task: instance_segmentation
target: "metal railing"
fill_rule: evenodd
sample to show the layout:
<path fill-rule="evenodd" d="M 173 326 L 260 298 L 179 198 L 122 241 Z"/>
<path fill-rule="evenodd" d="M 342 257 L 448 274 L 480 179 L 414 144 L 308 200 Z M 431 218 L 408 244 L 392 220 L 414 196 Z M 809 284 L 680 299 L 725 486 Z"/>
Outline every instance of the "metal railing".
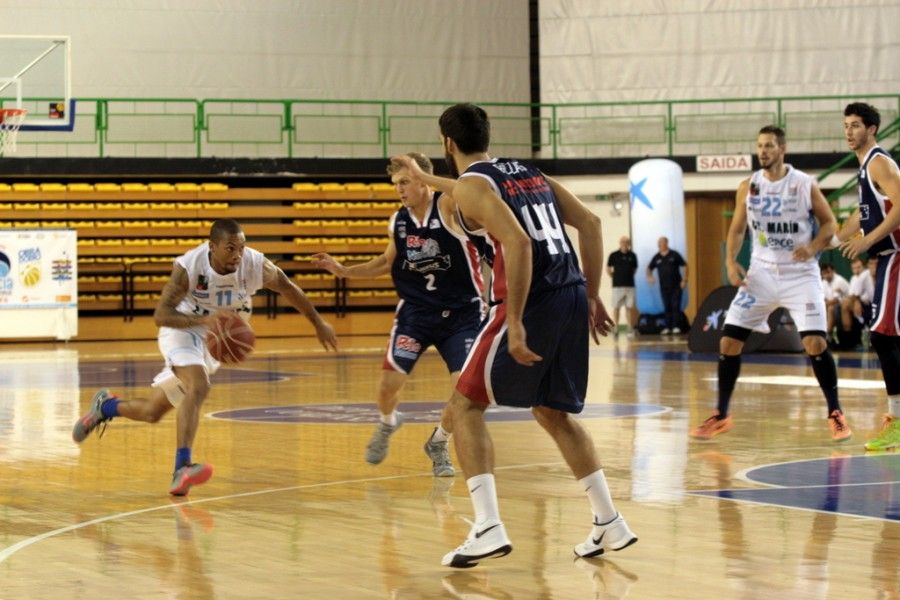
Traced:
<path fill-rule="evenodd" d="M 19 132 L 19 156 L 251 157 L 282 158 L 303 157 L 334 157 L 385 158 L 397 152 L 420 151 L 432 156 L 441 155 L 436 119 L 451 101 L 335 100 L 287 99 L 80 98 L 73 132 Z M 497 154 L 543 158 L 576 158 L 746 153 L 761 126 L 774 123 L 787 129 L 793 152 L 840 152 L 845 148 L 842 127 L 842 109 L 847 102 L 861 100 L 877 105 L 887 123 L 900 117 L 900 94 L 870 94 L 853 96 L 766 97 L 652 101 L 539 104 L 517 103 L 483 103 L 492 117 L 492 146 Z M 46 106 L 47 97 L 25 100 L 25 107 L 35 112 Z M 900 131 L 894 129 L 892 143 L 900 143 Z M 531 116 L 535 106 L 540 117 Z M 531 139 L 535 130 L 540 139 Z"/>

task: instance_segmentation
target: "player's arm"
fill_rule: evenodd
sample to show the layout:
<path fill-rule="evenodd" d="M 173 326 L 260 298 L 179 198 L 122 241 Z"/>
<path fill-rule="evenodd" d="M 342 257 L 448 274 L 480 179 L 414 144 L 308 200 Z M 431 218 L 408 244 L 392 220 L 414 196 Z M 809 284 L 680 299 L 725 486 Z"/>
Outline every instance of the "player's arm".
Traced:
<path fill-rule="evenodd" d="M 682 279 L 680 283 L 680 288 L 685 288 L 688 280 L 689 274 L 689 266 L 687 262 L 682 258 L 683 266 L 683 270 Z"/>
<path fill-rule="evenodd" d="M 744 268 L 737 262 L 737 256 L 742 245 L 747 227 L 746 202 L 749 186 L 749 178 L 741 182 L 736 193 L 734 214 L 726 236 L 726 268 L 729 281 L 732 285 L 739 286 L 746 275 Z"/>
<path fill-rule="evenodd" d="M 818 186 L 813 182 L 810 189 L 812 211 L 819 224 L 819 230 L 816 236 L 806 245 L 796 249 L 792 254 L 795 261 L 804 261 L 813 257 L 819 252 L 828 247 L 837 230 L 837 224 L 836 219 L 826 199 Z"/>
<path fill-rule="evenodd" d="M 507 287 L 507 295 L 505 299 L 508 348 L 510 354 L 519 364 L 530 365 L 542 359 L 527 347 L 526 334 L 522 320 L 532 275 L 532 240 L 522 228 L 509 207 L 492 189 L 486 180 L 479 177 L 464 177 L 456 184 L 453 194 L 466 221 L 484 228 L 498 241 L 503 249 Z"/>
<path fill-rule="evenodd" d="M 860 216 L 860 209 L 857 207 L 832 239 L 830 246 L 835 247 L 857 235 L 861 229 Z"/>
<path fill-rule="evenodd" d="M 458 180 L 439 176 L 424 171 L 412 157 L 405 155 L 393 156 L 391 160 L 400 162 L 407 168 L 411 178 L 421 182 L 430 187 L 443 193 L 451 194 Z"/>
<path fill-rule="evenodd" d="M 392 265 L 396 257 L 396 247 L 392 235 L 384 252 L 380 255 L 366 262 L 348 267 L 339 262 L 333 257 L 326 253 L 319 253 L 312 255 L 311 266 L 325 270 L 338 277 L 345 278 L 372 278 L 390 274 Z"/>
<path fill-rule="evenodd" d="M 610 318 L 606 309 L 599 297 L 599 291 L 603 268 L 602 258 L 603 252 L 601 221 L 599 217 L 588 209 L 574 194 L 558 182 L 545 176 L 556 196 L 564 223 L 575 228 L 579 235 L 579 250 L 582 268 L 586 281 L 586 291 L 589 302 L 589 326 L 595 342 L 599 343 L 599 335 L 607 335 L 614 326 L 614 321 Z"/>
<path fill-rule="evenodd" d="M 214 319 L 214 315 L 187 315 L 177 311 L 177 306 L 188 293 L 189 289 L 189 280 L 186 270 L 176 263 L 169 279 L 162 291 L 160 298 L 154 311 L 154 321 L 157 326 L 184 329 L 201 325 L 208 325 Z"/>
<path fill-rule="evenodd" d="M 862 237 L 856 237 L 842 242 L 840 247 L 842 252 L 847 258 L 852 259 L 865 252 L 874 244 L 889 235 L 900 226 L 900 210 L 897 206 L 900 201 L 900 171 L 894 162 L 881 156 L 877 156 L 869 162 L 869 175 L 874 184 L 881 190 L 886 197 L 892 200 L 892 205 L 882 223 L 870 232 Z"/>
<path fill-rule="evenodd" d="M 296 284 L 287 277 L 283 270 L 272 263 L 269 259 L 265 259 L 263 267 L 263 287 L 281 294 L 287 301 L 293 307 L 306 317 L 315 328 L 317 337 L 326 350 L 337 350 L 337 343 L 333 327 L 323 319 L 310 301 Z"/>

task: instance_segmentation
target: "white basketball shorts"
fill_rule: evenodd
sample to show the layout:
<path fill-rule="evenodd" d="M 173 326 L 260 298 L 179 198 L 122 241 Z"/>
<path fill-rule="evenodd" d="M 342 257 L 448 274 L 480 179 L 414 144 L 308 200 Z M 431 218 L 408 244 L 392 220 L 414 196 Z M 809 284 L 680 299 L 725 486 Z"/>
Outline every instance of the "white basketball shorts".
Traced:
<path fill-rule="evenodd" d="M 159 331 L 158 340 L 159 349 L 165 360 L 165 368 L 155 376 L 151 387 L 157 387 L 162 389 L 171 403 L 177 407 L 183 397 L 183 390 L 181 384 L 171 367 L 199 365 L 204 367 L 208 377 L 215 373 L 221 364 L 210 355 L 205 341 L 206 329 L 201 327 L 196 327 L 188 329 L 178 329 L 166 327 L 161 327 Z"/>

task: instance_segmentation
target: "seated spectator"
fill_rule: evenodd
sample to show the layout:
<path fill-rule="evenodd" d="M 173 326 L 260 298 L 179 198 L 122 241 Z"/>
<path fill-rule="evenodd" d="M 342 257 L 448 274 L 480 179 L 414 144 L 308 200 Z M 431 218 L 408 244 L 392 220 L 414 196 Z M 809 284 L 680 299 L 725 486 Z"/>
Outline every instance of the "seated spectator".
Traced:
<path fill-rule="evenodd" d="M 840 318 L 840 310 L 841 302 L 847 295 L 849 291 L 849 284 L 845 278 L 835 272 L 833 265 L 829 264 L 822 264 L 820 267 L 821 271 L 823 291 L 825 296 L 827 321 L 827 334 L 830 339 L 833 335 L 835 324 Z"/>
<path fill-rule="evenodd" d="M 837 337 L 836 348 L 841 349 L 852 349 L 860 344 L 862 331 L 866 325 L 874 290 L 874 280 L 860 258 L 856 258 L 851 264 L 853 275 L 849 283 L 847 295 L 841 300 L 841 319 Z"/>

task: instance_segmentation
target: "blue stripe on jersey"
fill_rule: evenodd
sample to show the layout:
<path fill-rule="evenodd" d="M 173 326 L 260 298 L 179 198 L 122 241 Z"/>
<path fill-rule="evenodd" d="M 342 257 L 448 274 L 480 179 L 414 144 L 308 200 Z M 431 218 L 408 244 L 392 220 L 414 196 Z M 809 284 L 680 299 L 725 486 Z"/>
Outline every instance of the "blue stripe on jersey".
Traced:
<path fill-rule="evenodd" d="M 888 160 L 893 160 L 890 154 L 880 147 L 876 146 L 870 151 L 859 170 L 859 194 L 860 224 L 864 233 L 868 234 L 883 222 L 891 205 L 891 199 L 884 198 L 884 205 L 880 202 L 873 189 L 874 183 L 869 179 L 868 168 L 869 164 L 877 155 L 884 155 Z M 900 249 L 900 231 L 896 230 L 889 235 L 876 242 L 869 250 L 869 254 L 876 254 L 893 251 Z"/>
<path fill-rule="evenodd" d="M 481 282 L 476 248 L 470 241 L 449 231 L 441 218 L 439 207 L 440 194 L 435 194 L 430 211 L 422 223 L 418 224 L 405 206 L 396 213 L 392 233 L 397 252 L 391 271 L 394 284 L 399 296 L 410 303 L 432 307 L 439 310 L 458 308 L 480 301 L 481 293 L 479 286 Z"/>
<path fill-rule="evenodd" d="M 584 281 L 576 255 L 565 231 L 557 200 L 548 181 L 537 168 L 514 159 L 495 158 L 490 161 L 475 162 L 462 176 L 478 175 L 492 180 L 502 200 L 509 206 L 519 223 L 532 240 L 532 277 L 530 293 L 542 292 Z M 502 248 L 496 252 L 502 258 Z"/>

